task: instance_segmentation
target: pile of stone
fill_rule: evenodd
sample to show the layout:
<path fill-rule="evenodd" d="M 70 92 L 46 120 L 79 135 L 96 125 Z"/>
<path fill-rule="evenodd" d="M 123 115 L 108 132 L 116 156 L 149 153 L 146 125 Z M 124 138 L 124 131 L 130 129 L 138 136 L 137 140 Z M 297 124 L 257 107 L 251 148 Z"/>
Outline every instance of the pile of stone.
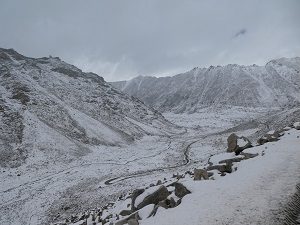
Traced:
<path fill-rule="evenodd" d="M 104 207 L 100 209 L 95 210 L 78 215 L 70 218 L 61 223 L 57 223 L 57 225 L 65 225 L 69 224 L 82 225 L 105 225 L 103 224 L 112 225 L 112 224 L 119 225 L 127 224 L 132 225 L 138 225 L 140 220 L 149 217 L 155 216 L 159 208 L 167 209 L 176 207 L 180 204 L 183 197 L 191 193 L 183 184 L 177 181 L 173 182 L 169 182 L 169 184 L 161 184 L 163 183 L 160 179 L 155 185 L 152 184 L 145 188 L 135 190 L 131 193 L 124 197 L 120 196 L 119 200 L 128 203 L 126 207 L 119 212 L 114 214 L 108 212 L 114 207 L 114 203 L 110 203 Z M 165 178 L 164 183 L 168 183 Z"/>

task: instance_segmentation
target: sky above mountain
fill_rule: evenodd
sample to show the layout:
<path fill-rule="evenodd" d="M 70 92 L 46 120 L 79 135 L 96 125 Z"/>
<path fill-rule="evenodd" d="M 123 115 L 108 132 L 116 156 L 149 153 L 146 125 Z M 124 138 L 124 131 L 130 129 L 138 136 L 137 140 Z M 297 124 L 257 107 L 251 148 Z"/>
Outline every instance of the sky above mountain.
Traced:
<path fill-rule="evenodd" d="M 148 75 L 161 76 L 172 75 L 197 67 L 207 67 L 211 65 L 222 65 L 231 63 L 244 64 L 263 64 L 274 58 L 300 56 L 300 0 L 229 0 L 225 1 L 215 0 L 164 0 L 129 0 L 125 1 L 111 0 L 102 1 L 94 0 L 85 1 L 69 0 L 36 1 L 32 0 L 0 0 L 0 47 L 13 48 L 23 54 L 34 57 L 39 57 L 51 55 L 60 57 L 64 60 L 77 66 L 86 71 L 92 71 L 102 76 L 108 81 L 124 80 L 140 75 Z"/>

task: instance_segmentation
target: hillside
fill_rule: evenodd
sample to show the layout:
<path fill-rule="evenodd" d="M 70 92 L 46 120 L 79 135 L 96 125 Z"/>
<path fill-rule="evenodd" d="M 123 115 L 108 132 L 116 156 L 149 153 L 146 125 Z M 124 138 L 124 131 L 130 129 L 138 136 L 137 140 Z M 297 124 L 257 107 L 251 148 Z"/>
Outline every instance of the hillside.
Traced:
<path fill-rule="evenodd" d="M 0 150 L 1 158 L 0 165 L 6 167 L 17 167 L 35 152 L 33 157 L 38 155 L 42 156 L 40 160 L 49 163 L 56 161 L 65 162 L 65 160 L 72 160 L 90 153 L 90 147 L 99 145 L 110 146 L 116 146 L 127 144 L 148 134 L 159 135 L 176 131 L 176 127 L 170 123 L 157 111 L 145 105 L 137 99 L 120 92 L 104 81 L 102 77 L 92 73 L 84 73 L 79 69 L 55 57 L 33 59 L 26 57 L 11 49 L 0 49 Z"/>
<path fill-rule="evenodd" d="M 177 113 L 185 112 L 190 113 L 196 112 L 205 107 L 218 106 L 223 105 L 249 107 L 291 107 L 300 102 L 300 57 L 294 58 L 283 58 L 270 61 L 264 66 L 259 66 L 255 65 L 249 66 L 243 66 L 234 64 L 230 64 L 225 66 L 211 66 L 208 68 L 194 68 L 193 70 L 171 77 L 147 77 L 140 76 L 128 81 L 112 82 L 114 86 L 127 93 L 140 99 L 146 103 L 162 112 L 167 112 L 171 111 Z"/>

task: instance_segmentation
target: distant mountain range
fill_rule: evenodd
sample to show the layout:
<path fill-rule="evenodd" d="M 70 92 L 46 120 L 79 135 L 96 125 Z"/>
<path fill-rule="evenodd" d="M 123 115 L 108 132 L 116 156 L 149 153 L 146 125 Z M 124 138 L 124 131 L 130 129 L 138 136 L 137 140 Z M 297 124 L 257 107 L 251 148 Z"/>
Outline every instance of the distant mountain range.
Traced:
<path fill-rule="evenodd" d="M 4 49 L 0 48 L 0 153 L 1 157 L 0 166 L 6 166 L 15 167 L 20 165 L 32 151 L 39 151 L 46 161 L 68 161 L 89 153 L 89 148 L 95 145 L 108 145 L 113 146 L 130 143 L 135 139 L 147 134 L 153 134 L 158 135 L 178 131 L 176 126 L 167 121 L 159 112 L 147 106 L 137 98 L 131 97 L 119 91 L 106 82 L 102 77 L 92 73 L 84 73 L 76 67 L 66 63 L 56 57 L 32 58 L 26 57 L 11 49 Z"/>
<path fill-rule="evenodd" d="M 300 99 L 300 57 L 294 58 L 282 58 L 270 61 L 264 66 L 250 65 L 252 66 L 246 66 L 231 64 L 224 66 L 211 66 L 208 68 L 195 68 L 190 71 L 170 77 L 160 77 L 160 78 L 145 76 L 139 76 L 128 81 L 112 82 L 111 84 L 122 91 L 140 99 L 148 105 L 153 107 L 162 112 L 172 111 L 178 113 L 186 112 L 190 113 L 195 112 L 203 107 L 212 106 L 228 105 L 250 107 L 291 107 L 295 105 L 299 105 Z"/>

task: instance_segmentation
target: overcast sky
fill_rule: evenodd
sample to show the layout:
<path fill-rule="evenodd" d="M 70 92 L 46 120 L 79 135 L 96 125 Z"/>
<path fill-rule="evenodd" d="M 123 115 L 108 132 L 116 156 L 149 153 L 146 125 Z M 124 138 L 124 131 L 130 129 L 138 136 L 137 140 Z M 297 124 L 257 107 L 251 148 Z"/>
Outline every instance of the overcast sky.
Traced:
<path fill-rule="evenodd" d="M 0 47 L 12 48 L 25 55 L 33 57 L 51 56 L 58 56 L 66 62 L 74 64 L 85 71 L 92 71 L 102 76 L 108 81 L 124 80 L 140 75 L 148 75 L 159 76 L 172 75 L 189 70 L 195 67 L 207 67 L 211 65 L 222 65 L 231 63 L 244 64 L 257 64 L 262 65 L 274 58 L 300 56 L 300 0 L 185 0 L 81 0 L 34 0 L 0 0 Z"/>

